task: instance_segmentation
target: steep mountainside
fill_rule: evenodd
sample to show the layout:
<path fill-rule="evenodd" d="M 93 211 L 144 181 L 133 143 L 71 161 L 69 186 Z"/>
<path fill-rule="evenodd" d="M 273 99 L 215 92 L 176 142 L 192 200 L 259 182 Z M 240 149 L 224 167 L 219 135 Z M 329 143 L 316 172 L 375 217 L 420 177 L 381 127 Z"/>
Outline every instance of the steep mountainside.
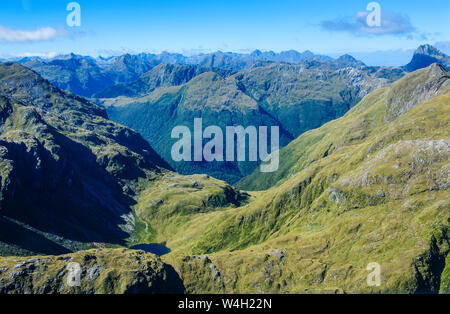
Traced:
<path fill-rule="evenodd" d="M 410 74 L 391 87 L 374 91 L 343 117 L 302 135 L 282 150 L 284 168 L 276 175 L 252 178 L 263 186 L 265 181 L 278 182 L 277 186 L 260 193 L 253 193 L 252 203 L 240 208 L 193 218 L 190 222 L 189 243 L 184 243 L 180 234 L 167 239 L 167 246 L 175 248 L 166 258 L 180 273 L 188 292 L 327 292 L 448 292 L 448 269 L 450 205 L 449 197 L 450 119 L 450 81 L 448 72 L 436 64 L 428 68 Z M 369 287 L 366 281 L 369 271 L 365 269 L 373 262 L 381 266 L 381 286 Z M 417 98 L 415 105 L 399 110 L 396 97 Z M 420 95 L 427 87 L 431 90 L 425 98 Z M 391 113 L 394 107 L 397 114 L 394 119 Z M 194 255 L 186 256 L 186 251 Z"/>
<path fill-rule="evenodd" d="M 391 86 L 387 95 L 387 101 L 388 105 L 384 119 L 385 123 L 391 122 L 414 107 L 433 97 L 435 97 L 445 91 L 444 87 L 448 85 L 448 75 L 441 66 L 435 65 L 425 70 L 415 72 L 409 75 L 407 79 L 400 80 Z M 322 154 L 325 156 L 335 149 L 331 142 L 322 152 L 317 152 L 318 155 L 311 154 L 314 148 L 309 144 L 316 141 L 325 135 L 321 132 L 312 131 L 307 133 L 302 137 L 303 141 L 296 140 L 280 152 L 280 164 L 282 165 L 279 171 L 275 173 L 267 173 L 263 174 L 255 171 L 253 174 L 245 178 L 236 185 L 242 188 L 252 190 L 263 190 L 285 181 L 297 171 L 298 167 L 303 167 L 312 162 Z M 348 132 L 349 139 L 342 138 L 343 141 L 351 141 L 352 138 L 367 137 L 367 131 L 359 128 L 367 122 L 356 122 L 354 127 L 355 133 Z"/>
<path fill-rule="evenodd" d="M 58 89 L 32 71 L 16 63 L 2 63 L 0 67 L 0 162 L 1 166 L 0 255 L 29 255 L 35 253 L 63 253 L 103 243 L 110 245 L 127 245 L 136 230 L 135 218 L 133 213 L 134 197 L 149 185 L 171 173 L 170 168 L 140 135 L 133 131 L 108 120 L 105 110 L 80 97 Z M 230 187 L 216 181 L 216 192 L 209 193 L 200 187 L 194 191 L 203 190 L 206 198 L 219 194 Z M 231 197 L 238 192 L 230 189 L 227 195 Z"/>
<path fill-rule="evenodd" d="M 88 102 L 84 99 L 58 89 L 35 73 L 15 63 L 2 63 L 0 67 L 0 86 L 1 132 L 0 139 L 2 168 L 1 177 L 1 215 L 15 221 L 1 220 L 1 224 L 25 233 L 30 232 L 17 222 L 76 241 L 121 243 L 127 235 L 118 226 L 126 223 L 123 217 L 128 214 L 133 188 L 127 184 L 130 180 L 151 177 L 162 171 L 162 167 L 170 168 L 137 133 L 107 120 L 106 112 L 101 108 Z M 45 252 L 45 248 L 39 248 L 38 252 Z"/>

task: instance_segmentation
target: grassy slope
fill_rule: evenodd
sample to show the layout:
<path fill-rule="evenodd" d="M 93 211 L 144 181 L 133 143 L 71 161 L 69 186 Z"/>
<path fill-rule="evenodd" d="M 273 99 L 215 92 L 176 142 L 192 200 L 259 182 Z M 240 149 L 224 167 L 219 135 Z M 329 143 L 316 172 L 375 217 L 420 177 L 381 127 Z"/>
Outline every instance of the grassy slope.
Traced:
<path fill-rule="evenodd" d="M 193 229 L 190 224 L 194 221 L 193 217 L 207 216 L 208 213 L 219 213 L 227 209 L 232 209 L 247 201 L 248 195 L 245 193 L 241 193 L 222 181 L 203 175 L 184 176 L 173 173 L 169 173 L 153 182 L 149 183 L 137 199 L 137 204 L 134 209 L 136 218 L 135 229 L 129 241 L 130 244 L 160 243 L 165 243 L 169 241 L 168 246 L 173 249 L 186 243 L 188 239 L 193 237 L 188 235 Z M 173 243 L 171 239 L 177 239 Z"/>
<path fill-rule="evenodd" d="M 181 178 L 166 168 L 170 168 L 136 132 L 108 120 L 104 110 L 80 97 L 58 89 L 32 71 L 16 63 L 2 63 L 0 67 L 0 226 L 0 256 L 13 255 L 63 254 L 68 252 L 97 247 L 134 244 L 151 237 L 144 229 L 145 236 L 141 236 L 143 222 L 135 218 L 131 207 L 135 204 L 134 197 L 149 188 L 154 194 L 160 187 L 165 200 L 183 193 L 183 202 L 192 197 L 191 207 L 200 211 L 210 210 L 215 206 L 228 206 L 228 202 L 237 204 L 241 197 L 239 193 L 224 183 L 208 177 L 197 178 L 189 177 L 177 180 L 191 181 L 191 188 L 163 185 L 173 177 Z M 192 186 L 195 179 L 199 183 Z"/>
<path fill-rule="evenodd" d="M 247 206 L 196 218 L 189 225 L 202 231 L 190 233 L 199 235 L 188 242 L 183 250 L 176 250 L 167 257 L 179 270 L 190 292 L 290 292 L 343 290 L 347 292 L 367 292 L 371 291 L 394 292 L 439 291 L 440 277 L 448 250 L 448 229 L 450 202 L 448 196 L 449 108 L 450 96 L 447 84 L 439 96 L 420 104 L 390 123 L 385 122 L 390 89 L 378 90 L 367 97 L 344 117 L 305 134 L 288 146 L 285 150 L 299 153 L 286 171 L 288 177 L 275 187 L 263 193 Z M 382 286 L 369 289 L 365 282 L 367 274 L 366 267 L 369 262 L 378 262 L 382 268 Z M 208 258 L 184 258 L 185 252 L 199 255 L 210 254 Z M 409 76 L 396 84 L 405 84 L 405 80 L 415 80 L 422 72 Z M 442 278 L 444 284 L 448 278 Z"/>

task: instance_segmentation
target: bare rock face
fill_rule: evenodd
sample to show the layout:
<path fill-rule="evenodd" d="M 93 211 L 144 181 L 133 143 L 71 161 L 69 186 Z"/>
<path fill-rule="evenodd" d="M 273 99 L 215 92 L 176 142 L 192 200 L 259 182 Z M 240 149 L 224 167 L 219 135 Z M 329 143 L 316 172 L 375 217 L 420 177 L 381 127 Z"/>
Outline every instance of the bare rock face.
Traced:
<path fill-rule="evenodd" d="M 394 84 L 389 92 L 387 105 L 388 107 L 385 118 L 386 122 L 392 121 L 401 116 L 419 104 L 446 92 L 450 89 L 450 77 L 448 72 L 439 64 L 434 64 L 423 71 L 419 71 L 409 76 L 407 80 L 402 80 Z"/>

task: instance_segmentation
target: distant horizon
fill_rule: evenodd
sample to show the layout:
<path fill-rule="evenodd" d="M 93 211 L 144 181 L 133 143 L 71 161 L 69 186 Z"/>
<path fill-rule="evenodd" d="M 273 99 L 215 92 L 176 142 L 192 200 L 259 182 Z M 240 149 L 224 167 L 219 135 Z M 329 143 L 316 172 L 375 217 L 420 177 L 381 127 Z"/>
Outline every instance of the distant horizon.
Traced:
<path fill-rule="evenodd" d="M 0 2 L 0 58 L 8 58 L 32 56 L 52 56 L 72 53 L 88 56 L 108 56 L 142 52 L 159 54 L 163 51 L 182 54 L 187 56 L 219 51 L 246 53 L 256 50 L 278 52 L 292 50 L 300 51 L 310 50 L 316 54 L 333 56 L 349 54 L 369 65 L 382 65 L 386 66 L 401 65 L 411 57 L 414 50 L 422 44 L 430 43 L 450 55 L 450 2 L 442 0 L 416 1 L 400 0 L 396 1 L 346 0 L 339 1 L 325 0 L 314 2 L 306 2 L 294 0 L 218 0 L 214 1 L 198 0 L 189 1 L 171 0 L 160 1 L 136 0 L 127 1 L 103 0 L 90 1 L 84 0 L 73 1 L 53 0 L 23 0 Z M 371 15 L 375 13 L 373 3 L 379 6 L 379 25 L 367 25 Z"/>
<path fill-rule="evenodd" d="M 169 51 L 165 50 L 157 51 L 125 51 L 121 53 L 106 55 L 97 54 L 99 55 L 80 54 L 73 52 L 71 52 L 60 54 L 53 53 L 48 55 L 30 54 L 11 56 L 0 56 L 0 59 L 6 61 L 18 61 L 25 58 L 39 58 L 45 60 L 53 59 L 70 55 L 72 54 L 84 57 L 91 57 L 95 59 L 102 59 L 106 60 L 128 54 L 132 55 L 147 54 L 160 55 L 165 53 L 170 54 L 177 54 L 186 57 L 192 57 L 212 54 L 216 53 L 233 54 L 249 55 L 259 50 L 262 53 L 271 53 L 280 54 L 286 52 L 294 51 L 298 53 L 303 53 L 310 52 L 317 56 L 322 56 L 336 59 L 344 55 L 350 55 L 356 59 L 363 62 L 368 66 L 403 66 L 410 62 L 413 54 L 419 46 L 411 49 L 405 49 L 394 51 L 356 52 L 351 52 L 324 54 L 314 52 L 313 50 L 308 49 L 303 51 L 299 51 L 294 49 L 278 51 L 273 50 L 249 49 L 243 49 L 236 51 L 225 51 L 219 50 L 207 52 L 194 52 L 188 53 L 181 51 Z M 444 53 L 450 56 L 450 42 L 448 43 L 442 43 L 428 44 L 438 49 Z M 388 61 L 384 60 L 388 54 L 392 58 Z"/>

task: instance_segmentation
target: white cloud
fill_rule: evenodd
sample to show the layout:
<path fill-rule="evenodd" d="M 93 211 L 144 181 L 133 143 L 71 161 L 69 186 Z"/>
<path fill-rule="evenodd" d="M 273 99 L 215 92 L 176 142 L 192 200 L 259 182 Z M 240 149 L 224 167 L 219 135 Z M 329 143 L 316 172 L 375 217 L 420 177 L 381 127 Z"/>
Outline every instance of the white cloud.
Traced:
<path fill-rule="evenodd" d="M 0 25 L 0 41 L 12 42 L 13 43 L 21 42 L 40 41 L 44 41 L 53 39 L 58 37 L 62 37 L 67 35 L 67 33 L 63 31 L 59 31 L 51 27 L 42 27 L 35 30 L 29 30 L 11 29 Z"/>
<path fill-rule="evenodd" d="M 57 56 L 59 54 L 55 52 L 23 52 L 25 53 L 20 53 L 14 54 L 14 57 L 18 57 L 22 58 L 27 57 L 39 57 L 45 59 L 49 58 L 53 58 Z"/>
<path fill-rule="evenodd" d="M 385 35 L 408 36 L 412 36 L 416 31 L 415 27 L 412 25 L 408 16 L 386 11 L 382 11 L 381 20 L 381 27 L 371 27 L 366 23 L 368 12 L 358 11 L 354 17 L 350 17 L 338 20 L 324 21 L 321 23 L 321 27 L 325 30 L 332 32 L 348 32 L 358 36 L 375 36 Z"/>

